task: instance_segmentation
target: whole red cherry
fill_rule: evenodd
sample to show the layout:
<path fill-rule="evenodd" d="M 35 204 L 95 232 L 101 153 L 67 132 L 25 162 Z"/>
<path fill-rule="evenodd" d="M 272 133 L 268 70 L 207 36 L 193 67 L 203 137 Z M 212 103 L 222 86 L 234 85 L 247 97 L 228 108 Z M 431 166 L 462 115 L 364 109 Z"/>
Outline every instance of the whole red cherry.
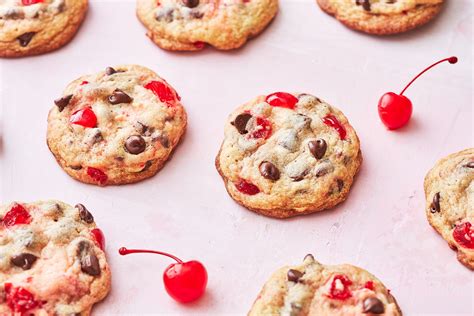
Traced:
<path fill-rule="evenodd" d="M 135 249 L 128 249 L 123 247 L 119 249 L 119 254 L 124 255 L 135 253 L 152 253 L 166 256 L 175 260 L 177 262 L 168 266 L 163 273 L 163 279 L 166 291 L 173 299 L 181 303 L 188 303 L 197 300 L 205 293 L 208 277 L 207 272 L 203 264 L 195 260 L 184 262 L 180 259 L 170 254 L 158 251 Z"/>
<path fill-rule="evenodd" d="M 385 126 L 390 130 L 394 130 L 405 126 L 409 121 L 412 115 L 413 108 L 412 103 L 407 97 L 403 95 L 407 88 L 424 73 L 435 66 L 443 62 L 447 61 L 451 64 L 457 64 L 458 58 L 454 56 L 449 58 L 446 58 L 435 63 L 428 67 L 420 73 L 404 88 L 400 94 L 392 92 L 385 93 L 380 99 L 378 105 L 378 110 L 380 118 Z"/>

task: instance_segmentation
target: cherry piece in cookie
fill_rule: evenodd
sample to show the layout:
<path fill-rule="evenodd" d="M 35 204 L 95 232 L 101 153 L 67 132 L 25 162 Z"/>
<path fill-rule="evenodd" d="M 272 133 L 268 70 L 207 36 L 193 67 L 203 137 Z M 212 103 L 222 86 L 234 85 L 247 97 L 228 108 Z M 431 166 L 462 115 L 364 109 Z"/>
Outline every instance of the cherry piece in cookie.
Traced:
<path fill-rule="evenodd" d="M 266 102 L 272 106 L 279 107 L 287 108 L 290 109 L 294 109 L 296 104 L 298 100 L 295 96 L 289 93 L 281 92 L 278 92 L 271 94 L 266 97 Z"/>
<path fill-rule="evenodd" d="M 330 288 L 328 295 L 329 298 L 337 300 L 345 300 L 351 297 L 352 295 L 351 290 L 350 292 L 349 286 L 352 285 L 352 282 L 347 276 L 343 275 L 335 275 L 331 283 Z"/>
<path fill-rule="evenodd" d="M 428 70 L 441 63 L 447 61 L 451 64 L 457 64 L 458 58 L 454 56 L 452 57 L 443 59 L 431 65 L 420 73 L 404 88 L 400 94 L 392 92 L 385 93 L 380 99 L 378 105 L 378 110 L 380 118 L 385 126 L 390 130 L 394 130 L 402 127 L 407 124 L 411 117 L 413 109 L 412 102 L 407 97 L 402 94 L 410 87 L 412 83 Z"/>
<path fill-rule="evenodd" d="M 108 177 L 107 176 L 104 172 L 99 169 L 91 167 L 88 167 L 87 170 L 87 174 L 95 181 L 100 185 L 104 185 L 107 181 Z"/>
<path fill-rule="evenodd" d="M 243 179 L 240 179 L 239 181 L 235 183 L 237 190 L 245 194 L 250 195 L 255 195 L 259 193 L 260 193 L 260 189 L 258 187 L 251 183 Z"/>
<path fill-rule="evenodd" d="M 119 254 L 126 255 L 136 253 L 150 253 L 162 255 L 174 259 L 176 263 L 169 265 L 164 272 L 163 279 L 166 291 L 172 298 L 181 303 L 186 303 L 194 301 L 200 298 L 205 293 L 208 277 L 207 272 L 203 264 L 195 260 L 184 262 L 180 259 L 170 254 L 162 252 L 149 250 L 129 249 L 123 247 L 119 249 Z"/>
<path fill-rule="evenodd" d="M 103 250 L 105 249 L 105 237 L 101 229 L 97 228 L 94 229 L 90 231 L 92 232 L 90 232 L 94 239 L 97 243 L 102 251 Z"/>
<path fill-rule="evenodd" d="M 327 125 L 335 129 L 339 134 L 341 140 L 344 140 L 346 137 L 347 133 L 345 128 L 344 127 L 338 120 L 334 115 L 330 114 L 323 118 L 323 122 Z"/>
<path fill-rule="evenodd" d="M 150 90 L 163 102 L 167 102 L 167 104 L 169 104 L 168 102 L 175 101 L 177 97 L 175 93 L 169 86 L 164 83 L 160 81 L 152 81 L 143 86 L 147 89 Z M 178 99 L 179 101 L 179 96 Z"/>
<path fill-rule="evenodd" d="M 36 301 L 32 293 L 31 293 L 26 289 L 22 287 L 15 287 L 10 283 L 5 283 L 4 287 L 6 303 L 13 313 L 19 313 L 22 315 L 26 314 L 29 311 L 36 308 L 41 306 L 41 302 Z"/>
<path fill-rule="evenodd" d="M 453 237 L 457 243 L 461 245 L 463 247 L 471 249 L 474 249 L 474 228 L 470 222 L 465 222 L 457 225 L 453 231 Z"/>
<path fill-rule="evenodd" d="M 38 3 L 42 3 L 45 1 L 43 0 L 22 0 L 22 5 L 27 6 Z"/>
<path fill-rule="evenodd" d="M 9 210 L 11 211 L 7 212 L 1 221 L 3 225 L 5 228 L 9 228 L 16 225 L 25 224 L 29 224 L 31 221 L 31 217 L 27 210 L 21 205 L 20 204 L 16 204 Z"/>
<path fill-rule="evenodd" d="M 270 121 L 262 117 L 257 117 L 256 120 L 256 127 L 254 131 L 250 134 L 249 135 L 250 138 L 257 139 L 261 138 L 263 139 L 267 139 L 271 136 L 272 132 L 272 126 Z"/>
<path fill-rule="evenodd" d="M 90 107 L 86 107 L 86 108 L 81 109 L 73 113 L 70 118 L 70 123 L 73 124 L 80 125 L 87 128 L 93 128 L 97 126 L 97 118 L 95 114 L 91 108 Z"/>

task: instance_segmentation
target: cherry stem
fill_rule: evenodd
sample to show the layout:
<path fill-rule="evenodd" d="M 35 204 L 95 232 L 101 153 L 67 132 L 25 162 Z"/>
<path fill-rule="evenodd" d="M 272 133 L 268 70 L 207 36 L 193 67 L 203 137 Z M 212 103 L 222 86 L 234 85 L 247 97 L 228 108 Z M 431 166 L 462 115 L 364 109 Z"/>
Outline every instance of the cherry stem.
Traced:
<path fill-rule="evenodd" d="M 451 64 L 453 64 L 457 63 L 458 59 L 457 57 L 453 56 L 452 57 L 446 58 L 439 61 L 433 64 L 424 70 L 420 73 L 413 79 L 412 79 L 409 83 L 403 90 L 400 94 L 401 95 L 411 86 L 413 82 L 426 72 L 437 65 L 446 61 L 447 61 Z"/>
<path fill-rule="evenodd" d="M 179 263 L 183 263 L 184 262 L 180 259 L 170 254 L 158 251 L 149 250 L 135 249 L 128 249 L 124 247 L 121 247 L 119 250 L 119 254 L 125 256 L 123 255 L 127 255 L 137 253 L 150 253 L 157 254 L 161 255 L 166 256 L 173 259 Z"/>

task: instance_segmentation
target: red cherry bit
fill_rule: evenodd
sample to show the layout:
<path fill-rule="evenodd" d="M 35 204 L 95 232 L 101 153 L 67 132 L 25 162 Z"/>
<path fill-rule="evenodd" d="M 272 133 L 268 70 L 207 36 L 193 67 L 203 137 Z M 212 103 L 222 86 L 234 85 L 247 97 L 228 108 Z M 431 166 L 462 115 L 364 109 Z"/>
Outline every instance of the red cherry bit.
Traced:
<path fill-rule="evenodd" d="M 458 58 L 454 56 L 452 57 L 443 59 L 435 63 L 428 67 L 420 73 L 413 79 L 409 83 L 402 91 L 399 95 L 392 92 L 385 93 L 380 99 L 378 105 L 378 109 L 379 115 L 384 125 L 390 130 L 394 130 L 402 127 L 407 124 L 411 117 L 413 109 L 412 102 L 402 94 L 412 85 L 412 83 L 416 80 L 423 74 L 432 68 L 439 64 L 447 61 L 451 64 L 457 64 Z"/>
<path fill-rule="evenodd" d="M 93 128 L 97 126 L 97 118 L 95 114 L 92 109 L 93 108 L 87 107 L 76 111 L 71 115 L 70 119 L 70 123 L 73 124 L 80 125 L 87 128 Z"/>
<path fill-rule="evenodd" d="M 271 94 L 266 97 L 266 102 L 272 106 L 277 107 L 281 107 L 290 109 L 294 109 L 296 104 L 298 100 L 295 96 L 289 93 L 283 92 L 278 92 Z"/>
<path fill-rule="evenodd" d="M 204 294 L 207 284 L 208 277 L 207 272 L 203 264 L 195 260 L 184 262 L 180 259 L 170 254 L 158 251 L 135 249 L 128 249 L 123 247 L 119 249 L 119 255 L 126 255 L 136 253 L 150 253 L 162 255 L 171 258 L 177 262 L 168 266 L 163 273 L 163 279 L 166 291 L 173 299 L 181 303 L 186 303 L 194 301 L 200 298 Z"/>
<path fill-rule="evenodd" d="M 43 0 L 22 0 L 22 5 L 27 6 L 32 5 L 38 3 L 42 3 L 45 1 Z"/>
<path fill-rule="evenodd" d="M 470 222 L 465 222 L 461 224 L 459 224 L 454 228 L 453 233 L 453 237 L 457 243 L 461 245 L 462 247 L 470 249 L 474 249 L 474 228 Z"/>
<path fill-rule="evenodd" d="M 5 228 L 9 228 L 16 225 L 25 224 L 29 224 L 31 221 L 31 217 L 27 210 L 21 205 L 16 203 L 15 203 L 11 209 L 7 212 L 1 221 L 3 225 Z"/>
<path fill-rule="evenodd" d="M 92 229 L 90 233 L 98 245 L 101 250 L 104 251 L 105 247 L 105 237 L 101 229 L 97 228 L 93 229 Z"/>

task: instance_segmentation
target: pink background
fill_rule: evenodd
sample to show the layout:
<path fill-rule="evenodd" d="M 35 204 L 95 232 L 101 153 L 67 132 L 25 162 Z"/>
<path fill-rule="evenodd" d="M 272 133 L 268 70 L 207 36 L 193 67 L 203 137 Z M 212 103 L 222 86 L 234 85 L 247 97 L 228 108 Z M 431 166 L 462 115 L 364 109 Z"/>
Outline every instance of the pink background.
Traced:
<path fill-rule="evenodd" d="M 322 263 L 352 263 L 370 271 L 391 288 L 406 315 L 468 315 L 473 313 L 474 290 L 472 273 L 456 261 L 455 254 L 427 223 L 424 212 L 423 178 L 436 160 L 452 152 L 473 146 L 472 67 L 472 38 L 473 3 L 469 0 L 450 0 L 437 21 L 416 31 L 394 37 L 372 37 L 349 30 L 322 12 L 313 1 L 282 1 L 280 14 L 266 32 L 238 51 L 224 52 L 208 49 L 200 53 L 168 53 L 154 46 L 145 36 L 145 30 L 134 16 L 134 1 L 92 1 L 89 14 L 78 36 L 63 50 L 37 57 L 0 61 L 0 130 L 3 142 L 0 152 L 0 198 L 3 203 L 55 198 L 73 204 L 82 202 L 91 210 L 107 238 L 107 252 L 113 272 L 113 288 L 108 298 L 94 310 L 96 314 L 180 314 L 242 315 L 247 312 L 261 287 L 273 271 L 283 265 L 299 263 L 306 253 L 313 253 Z M 364 164 L 347 202 L 330 211 L 284 221 L 259 216 L 240 207 L 229 198 L 214 166 L 214 158 L 222 141 L 224 121 L 234 108 L 258 95 L 279 90 L 308 92 L 317 95 L 345 112 L 361 138 Z M 67 84 L 79 76 L 122 63 L 136 63 L 150 67 L 170 82 L 180 92 L 189 115 L 189 127 L 186 137 L 164 169 L 151 179 L 135 185 L 101 188 L 82 184 L 68 177 L 57 165 L 45 143 L 47 112 Z M 171 261 L 166 258 L 152 255 L 118 256 L 117 249 L 121 246 L 152 248 L 170 252 L 185 259 L 198 259 L 206 265 L 209 275 L 208 293 L 199 302 L 185 306 L 177 304 L 166 295 L 161 280 L 161 273 Z M 456 54 L 461 60 L 455 67 L 444 63 L 416 83 L 407 93 L 414 104 L 414 117 L 408 127 L 398 132 L 388 132 L 378 120 L 376 105 L 379 97 L 390 89 L 398 92 L 413 75 L 432 62 Z"/>

